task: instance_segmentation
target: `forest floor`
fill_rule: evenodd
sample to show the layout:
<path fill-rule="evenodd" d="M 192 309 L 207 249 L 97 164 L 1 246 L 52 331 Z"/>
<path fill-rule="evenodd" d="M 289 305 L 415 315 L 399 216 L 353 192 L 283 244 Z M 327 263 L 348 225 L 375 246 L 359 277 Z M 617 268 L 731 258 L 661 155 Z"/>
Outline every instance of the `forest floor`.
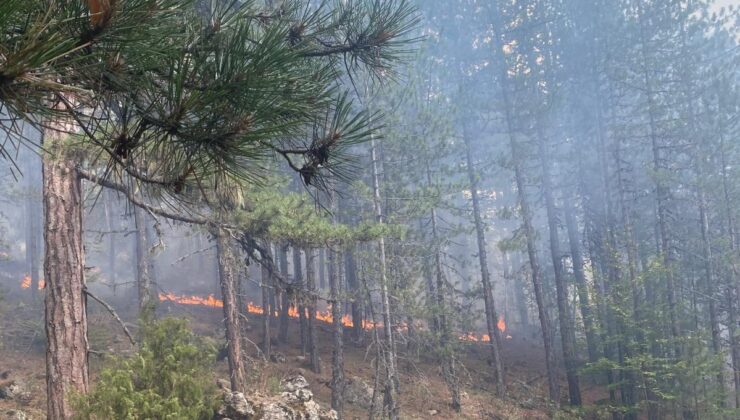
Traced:
<path fill-rule="evenodd" d="M 548 402 L 543 351 L 534 336 L 510 331 L 512 337 L 504 342 L 503 354 L 506 365 L 507 398 L 495 398 L 492 370 L 487 361 L 489 352 L 482 344 L 463 343 L 460 357 L 463 394 L 463 410 L 456 414 L 448 405 L 449 395 L 437 361 L 424 354 L 402 354 L 399 361 L 401 376 L 401 408 L 404 419 L 545 419 L 553 417 L 553 407 Z M 8 410 L 22 410 L 33 419 L 45 419 L 45 386 L 43 310 L 40 304 L 32 305 L 27 295 L 11 294 L 5 296 L 0 313 L 0 372 L 9 371 L 12 378 L 21 380 L 30 392 L 31 398 L 24 401 L 0 399 L 0 419 Z M 308 380 L 317 401 L 325 407 L 330 400 L 331 356 L 329 324 L 319 326 L 322 360 L 322 375 L 311 372 L 305 359 L 301 357 L 298 322 L 291 319 L 289 343 L 275 343 L 272 350 L 285 356 L 285 363 L 274 363 L 261 360 L 255 345 L 248 349 L 252 358 L 250 373 L 255 392 L 268 395 L 276 393 L 280 379 L 290 373 L 300 372 Z M 121 328 L 104 309 L 91 302 L 89 310 L 89 347 L 97 352 L 125 355 L 133 351 Z M 172 303 L 163 303 L 158 311 L 161 315 L 188 318 L 195 332 L 222 341 L 222 311 L 218 308 L 184 306 Z M 365 346 L 348 343 L 345 347 L 345 376 L 360 379 L 373 386 L 372 352 Z M 605 387 L 584 383 L 584 399 L 587 404 L 595 404 L 604 399 Z M 347 403 L 345 414 L 347 419 L 367 419 L 367 409 Z M 247 338 L 256 344 L 260 338 L 260 318 L 252 315 Z M 101 356 L 93 354 L 90 359 L 92 382 L 104 362 Z M 227 363 L 221 360 L 215 368 L 214 377 L 227 378 Z M 121 310 L 120 315 L 125 319 L 133 321 L 133 314 Z M 121 302 L 111 301 L 115 307 L 127 307 Z M 562 392 L 568 392 L 563 379 Z"/>

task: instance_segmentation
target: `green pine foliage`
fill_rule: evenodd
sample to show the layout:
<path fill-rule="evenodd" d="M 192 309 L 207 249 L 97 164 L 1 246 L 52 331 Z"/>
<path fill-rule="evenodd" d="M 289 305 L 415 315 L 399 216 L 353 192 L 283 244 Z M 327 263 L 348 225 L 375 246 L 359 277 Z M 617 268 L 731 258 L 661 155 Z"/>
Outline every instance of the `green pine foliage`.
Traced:
<path fill-rule="evenodd" d="M 79 419 L 211 419 L 216 405 L 216 389 L 210 371 L 215 360 L 215 347 L 192 332 L 186 321 L 170 318 L 158 321 L 144 321 L 141 333 L 142 343 L 140 351 L 130 358 L 113 360 L 110 366 L 103 370 L 93 391 L 86 396 L 75 396 Z"/>

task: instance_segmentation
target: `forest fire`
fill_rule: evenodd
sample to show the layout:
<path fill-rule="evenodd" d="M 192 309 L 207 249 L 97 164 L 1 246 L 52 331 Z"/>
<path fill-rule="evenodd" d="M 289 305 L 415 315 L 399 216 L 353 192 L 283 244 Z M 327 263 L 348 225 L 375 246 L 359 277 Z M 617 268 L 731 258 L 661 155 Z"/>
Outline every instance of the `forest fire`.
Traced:
<path fill-rule="evenodd" d="M 223 301 L 211 295 L 205 298 L 197 296 L 180 296 L 169 293 L 159 293 L 159 300 L 163 302 L 172 302 L 185 305 L 194 305 L 221 308 L 223 307 Z M 333 318 L 331 311 L 331 307 L 325 311 L 316 311 L 315 319 L 328 323 L 333 323 Z M 260 306 L 250 302 L 247 305 L 247 313 L 260 315 L 264 314 L 264 309 Z M 352 328 L 354 324 L 349 314 L 342 317 L 342 323 L 345 327 Z M 291 307 L 288 312 L 289 317 L 294 318 L 299 318 L 299 312 L 297 308 Z M 367 321 L 363 321 L 363 329 L 372 329 L 372 323 Z M 276 311 L 274 317 L 279 315 Z"/>
<path fill-rule="evenodd" d="M 185 305 L 202 306 L 214 308 L 223 308 L 223 301 L 217 298 L 213 295 L 208 295 L 207 297 L 195 296 L 178 295 L 170 293 L 160 293 L 158 297 L 160 302 L 172 302 L 178 304 Z M 459 336 L 459 340 L 467 342 L 489 342 L 490 338 L 488 334 L 478 334 L 470 332 Z M 333 323 L 333 317 L 331 311 L 331 306 L 325 311 L 316 311 L 315 318 L 320 321 L 328 323 Z M 249 301 L 246 306 L 247 312 L 251 314 L 260 315 L 264 314 L 264 308 Z M 348 314 L 342 315 L 342 324 L 347 328 L 354 328 L 354 322 Z M 372 321 L 362 320 L 362 328 L 366 330 L 370 330 L 383 325 L 380 323 L 374 324 Z M 32 280 L 30 276 L 26 275 L 21 282 L 21 288 L 26 289 L 31 289 Z M 299 318 L 299 310 L 292 305 L 288 311 L 289 318 Z M 500 317 L 497 323 L 497 327 L 502 333 L 506 332 L 506 321 Z M 43 279 L 39 279 L 38 290 L 44 289 L 45 283 Z M 274 312 L 274 317 L 279 316 L 278 312 Z M 506 335 L 507 340 L 511 338 L 511 335 Z M 400 328 L 404 329 L 407 327 L 403 324 Z"/>
<path fill-rule="evenodd" d="M 26 289 L 32 288 L 31 287 L 32 283 L 32 279 L 29 275 L 25 275 L 21 283 L 21 288 Z M 45 283 L 44 279 L 39 279 L 38 284 L 38 289 L 40 290 L 45 288 Z"/>
<path fill-rule="evenodd" d="M 162 302 L 171 302 L 186 305 L 193 305 L 219 308 L 223 308 L 223 301 L 210 294 L 207 298 L 196 296 L 180 296 L 169 293 L 159 293 L 159 300 Z M 471 342 L 489 342 L 490 338 L 488 334 L 479 335 L 471 332 L 462 335 L 458 338 L 462 341 Z M 331 311 L 331 306 L 325 311 L 316 311 L 315 319 L 328 323 L 333 323 L 333 317 Z M 247 305 L 247 312 L 251 314 L 260 315 L 264 314 L 264 308 L 251 302 L 250 302 Z M 362 329 L 369 330 L 383 325 L 380 323 L 374 324 L 372 321 L 362 320 Z M 342 323 L 345 327 L 350 328 L 354 327 L 354 323 L 350 316 L 346 314 L 342 316 Z M 289 307 L 288 314 L 290 318 L 299 318 L 299 312 L 296 307 Z M 506 324 L 503 318 L 499 318 L 497 327 L 502 333 L 506 331 Z M 279 315 L 276 311 L 273 316 L 277 317 Z M 510 334 L 505 337 L 510 340 Z M 403 324 L 400 328 L 407 328 Z"/>
<path fill-rule="evenodd" d="M 460 335 L 459 338 L 461 341 L 472 342 L 490 342 L 490 336 L 487 334 L 478 335 L 474 333 L 465 333 L 467 334 Z M 505 333 L 507 328 L 505 320 L 500 316 L 497 324 L 497 328 L 501 333 Z M 508 339 L 512 339 L 511 335 L 506 335 L 505 338 Z"/>

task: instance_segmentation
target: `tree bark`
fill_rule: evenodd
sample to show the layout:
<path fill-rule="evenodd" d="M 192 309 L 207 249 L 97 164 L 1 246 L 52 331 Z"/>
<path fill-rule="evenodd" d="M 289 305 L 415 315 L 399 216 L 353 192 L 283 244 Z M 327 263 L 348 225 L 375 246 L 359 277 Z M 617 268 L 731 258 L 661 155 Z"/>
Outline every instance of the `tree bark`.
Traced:
<path fill-rule="evenodd" d="M 342 312 L 340 264 L 341 254 L 332 248 L 329 248 L 329 276 L 330 296 L 332 319 L 332 372 L 331 387 L 332 391 L 331 402 L 331 407 L 337 412 L 339 420 L 343 418 L 344 400 L 344 360 Z"/>
<path fill-rule="evenodd" d="M 542 184 L 544 192 L 550 243 L 550 251 L 554 272 L 561 339 L 569 391 L 570 404 L 576 406 L 581 405 L 581 398 L 579 380 L 577 372 L 578 365 L 575 342 L 575 334 L 570 314 L 568 298 L 568 292 L 562 263 L 555 201 L 551 177 L 551 165 L 544 137 L 541 132 L 538 146 L 542 168 Z"/>
<path fill-rule="evenodd" d="M 51 420 L 71 419 L 74 414 L 68 398 L 70 392 L 85 393 L 89 390 L 86 299 L 85 295 L 83 226 L 82 219 L 83 205 L 81 182 L 76 170 L 76 161 L 65 154 L 63 142 L 66 136 L 54 131 L 48 131 L 45 136 L 45 146 L 52 151 L 50 155 L 45 155 L 43 161 L 44 242 L 45 246 L 44 275 L 46 284 L 45 303 L 45 324 L 47 340 L 46 359 L 47 418 Z"/>
<path fill-rule="evenodd" d="M 262 334 L 262 350 L 265 357 L 268 361 L 270 359 L 271 351 L 271 322 L 273 306 L 271 300 L 271 291 L 273 284 L 273 282 L 268 269 L 264 264 L 261 268 L 261 288 L 263 315 L 262 318 L 263 323 Z M 265 248 L 268 254 L 261 257 L 263 258 L 271 259 L 272 255 L 271 244 L 265 243 Z"/>
<path fill-rule="evenodd" d="M 217 233 L 217 255 L 219 270 L 219 277 L 223 302 L 223 307 L 225 319 L 226 334 L 230 380 L 232 390 L 238 392 L 247 392 L 247 384 L 246 368 L 242 354 L 242 340 L 237 293 L 236 292 L 236 259 L 234 255 L 229 233 L 221 229 Z"/>
<path fill-rule="evenodd" d="M 288 314 L 290 307 L 290 300 L 289 291 L 286 289 L 281 291 L 280 296 L 281 305 L 280 314 L 279 326 L 278 341 L 282 343 L 287 343 L 289 326 L 289 318 Z M 286 244 L 279 247 L 279 252 L 280 260 L 279 265 L 281 273 L 285 279 L 289 279 L 288 272 L 288 245 Z"/>
<path fill-rule="evenodd" d="M 294 283 L 296 286 L 295 296 L 296 294 L 296 303 L 299 315 L 301 350 L 304 355 L 308 352 L 309 342 L 308 324 L 306 314 L 306 298 L 307 298 L 303 292 L 308 286 L 304 287 L 304 282 L 302 268 L 301 248 L 293 247 L 293 254 L 294 276 Z M 306 270 L 308 270 L 309 256 L 306 252 Z"/>
<path fill-rule="evenodd" d="M 41 236 L 39 230 L 40 215 L 38 197 L 38 188 L 36 184 L 38 168 L 36 162 L 37 156 L 31 153 L 29 167 L 26 175 L 26 193 L 25 200 L 26 222 L 26 271 L 31 280 L 30 288 L 33 300 L 35 303 L 38 295 L 39 279 L 39 240 Z"/>
<path fill-rule="evenodd" d="M 147 311 L 152 301 L 148 243 L 146 235 L 146 216 L 141 208 L 134 206 L 133 210 L 136 233 L 135 246 L 137 267 L 136 276 L 138 297 L 139 313 L 143 313 Z"/>
<path fill-rule="evenodd" d="M 108 266 L 111 286 L 114 294 L 116 293 L 117 285 L 116 263 L 117 247 L 117 237 L 114 231 L 118 223 L 113 223 L 114 201 L 113 191 L 108 190 L 103 191 L 106 228 L 108 231 Z"/>
<path fill-rule="evenodd" d="M 351 299 L 352 331 L 355 343 L 360 343 L 364 337 L 362 307 L 362 294 L 358 279 L 357 268 L 354 252 L 354 248 L 350 248 L 345 253 L 345 264 L 347 283 Z"/>
<path fill-rule="evenodd" d="M 481 213 L 481 207 L 478 192 L 478 176 L 475 171 L 469 135 L 466 128 L 463 136 L 466 154 L 466 163 L 473 208 L 473 214 L 477 243 L 477 250 L 481 275 L 481 281 L 484 295 L 483 297 L 487 329 L 490 340 L 488 344 L 490 348 L 496 383 L 496 392 L 499 397 L 504 397 L 505 393 L 504 370 L 501 352 L 502 343 L 500 331 L 497 327 L 498 317 L 493 296 L 493 288 L 488 267 L 485 228 Z"/>
<path fill-rule="evenodd" d="M 597 334 L 594 323 L 594 319 L 593 308 L 591 307 L 589 290 L 584 270 L 584 261 L 580 244 L 578 226 L 575 218 L 573 206 L 571 200 L 564 200 L 565 204 L 564 208 L 566 224 L 568 235 L 575 280 L 579 303 L 579 307 L 584 324 L 588 353 L 590 362 L 595 362 L 599 359 L 598 349 Z"/>
<path fill-rule="evenodd" d="M 396 347 L 393 332 L 388 285 L 386 258 L 385 238 L 381 236 L 378 240 L 378 248 L 380 268 L 380 296 L 385 343 L 384 358 L 386 374 L 386 380 L 384 384 L 385 392 L 385 407 L 391 420 L 398 420 L 400 413 L 400 407 L 398 406 L 399 380 L 396 368 Z M 373 176 L 373 200 L 376 222 L 380 224 L 384 223 L 383 213 L 381 203 L 380 180 L 380 163 L 375 139 L 371 139 L 371 153 Z"/>
<path fill-rule="evenodd" d="M 307 327 L 308 332 L 307 337 L 307 341 L 311 368 L 313 372 L 320 374 L 321 370 L 319 354 L 316 321 L 317 300 L 316 293 L 316 273 L 315 269 L 316 255 L 316 249 L 310 248 L 305 250 L 306 258 L 306 286 L 308 290 L 308 303 L 307 308 L 308 312 Z"/>
<path fill-rule="evenodd" d="M 450 292 L 446 284 L 444 274 L 442 260 L 442 251 L 440 243 L 441 240 L 438 225 L 437 212 L 436 207 L 432 207 L 430 213 L 432 232 L 432 244 L 434 252 L 435 293 L 436 315 L 437 324 L 439 327 L 439 348 L 441 353 L 443 378 L 449 389 L 451 396 L 451 407 L 457 412 L 462 411 L 459 381 L 456 370 L 456 363 L 450 335 L 450 327 L 447 312 L 447 308 L 445 296 Z M 427 187 L 432 187 L 431 169 L 427 163 Z"/>
<path fill-rule="evenodd" d="M 721 407 L 725 407 L 726 392 L 725 388 L 724 367 L 724 356 L 722 352 L 720 325 L 715 301 L 716 299 L 716 289 L 714 275 L 712 248 L 711 249 L 709 219 L 707 213 L 707 199 L 701 183 L 704 182 L 702 164 L 700 159 L 697 163 L 698 174 L 697 179 L 699 189 L 698 194 L 703 263 L 705 274 L 705 291 L 708 308 L 711 334 L 712 350 L 715 356 L 722 359 L 722 362 L 718 369 L 717 376 L 717 385 L 720 393 L 718 402 Z"/>

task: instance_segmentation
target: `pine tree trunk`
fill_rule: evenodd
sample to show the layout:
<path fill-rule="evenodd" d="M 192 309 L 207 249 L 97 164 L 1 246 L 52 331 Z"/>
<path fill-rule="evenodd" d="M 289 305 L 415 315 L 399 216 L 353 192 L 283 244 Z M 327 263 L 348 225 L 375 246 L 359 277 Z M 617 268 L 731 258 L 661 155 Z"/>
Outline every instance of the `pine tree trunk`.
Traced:
<path fill-rule="evenodd" d="M 315 249 L 311 248 L 305 250 L 306 258 L 306 286 L 309 295 L 307 309 L 308 313 L 307 326 L 307 342 L 311 368 L 314 373 L 319 374 L 321 373 L 317 333 L 316 319 L 315 319 L 317 307 L 316 286 L 316 273 L 315 269 L 316 257 L 316 253 Z"/>
<path fill-rule="evenodd" d="M 330 297 L 332 320 L 332 372 L 331 387 L 332 391 L 331 402 L 331 407 L 337 412 L 339 420 L 343 418 L 344 400 L 344 360 L 342 312 L 340 264 L 341 254 L 332 248 L 329 248 L 329 275 Z"/>
<path fill-rule="evenodd" d="M 271 292 L 273 282 L 268 269 L 266 265 L 263 264 L 261 268 L 261 288 L 263 315 L 262 318 L 262 349 L 264 356 L 267 360 L 270 360 L 271 352 L 271 322 L 273 307 L 271 300 L 272 295 Z M 267 259 L 272 259 L 272 255 L 271 244 L 265 242 L 264 246 L 268 255 L 263 255 L 262 258 Z"/>
<path fill-rule="evenodd" d="M 524 284 L 527 280 L 525 275 L 521 274 L 522 266 L 521 257 L 518 252 L 512 259 L 511 262 L 512 282 L 516 301 L 516 305 L 521 326 L 523 329 L 528 331 L 530 327 L 528 302 L 524 292 Z M 508 254 L 506 254 L 506 258 L 509 259 Z"/>
<path fill-rule="evenodd" d="M 35 304 L 38 295 L 39 279 L 39 241 L 40 237 L 39 226 L 40 216 L 38 198 L 38 191 L 36 183 L 37 178 L 36 175 L 38 169 L 36 163 L 37 156 L 32 154 L 30 158 L 31 160 L 26 176 L 26 193 L 25 200 L 26 222 L 26 267 L 27 273 L 31 280 L 30 288 L 33 300 Z"/>
<path fill-rule="evenodd" d="M 717 384 L 719 391 L 719 406 L 724 408 L 726 396 L 724 372 L 724 356 L 721 346 L 721 333 L 717 310 L 715 302 L 716 298 L 716 291 L 712 259 L 713 259 L 710 240 L 709 223 L 707 212 L 707 208 L 706 197 L 702 187 L 699 185 L 699 207 L 703 262 L 705 274 L 705 291 L 708 307 L 712 346 L 712 350 L 715 356 L 723 360 L 718 369 L 717 376 Z M 702 162 L 697 163 L 699 170 L 697 182 L 699 183 L 703 182 L 703 172 L 701 169 Z"/>
<path fill-rule="evenodd" d="M 294 280 L 296 300 L 296 303 L 299 315 L 300 337 L 302 354 L 304 355 L 308 352 L 309 342 L 308 324 L 306 314 L 306 297 L 305 292 L 308 288 L 303 279 L 301 249 L 294 247 L 293 252 Z M 306 270 L 308 270 L 308 261 L 309 257 L 306 252 L 306 257 L 307 261 Z"/>
<path fill-rule="evenodd" d="M 534 293 L 537 306 L 545 352 L 546 369 L 550 399 L 556 403 L 559 403 L 559 387 L 555 354 L 553 347 L 552 333 L 543 290 L 542 277 L 536 247 L 536 236 L 532 221 L 532 214 L 526 194 L 524 177 L 520 153 L 516 138 L 512 112 L 512 102 L 509 97 L 509 75 L 501 37 L 499 30 L 501 26 L 499 22 L 494 22 L 492 38 L 497 57 L 498 75 L 506 128 L 513 165 L 520 213 L 521 214 L 527 246 L 527 252 L 531 269 L 531 274 Z M 499 7 L 497 1 L 493 2 L 494 16 L 498 16 Z"/>
<path fill-rule="evenodd" d="M 551 170 L 549 157 L 544 138 L 540 132 L 539 151 L 542 168 L 542 184 L 544 192 L 550 243 L 550 250 L 554 271 L 561 340 L 569 390 L 570 404 L 576 406 L 581 405 L 581 398 L 579 380 L 577 372 L 578 368 L 578 361 L 575 343 L 575 335 L 569 309 L 568 290 L 565 280 L 565 275 L 562 264 L 560 248 L 560 241 L 558 229 L 558 219 L 551 179 Z"/>
<path fill-rule="evenodd" d="M 318 278 L 319 280 L 317 284 L 317 289 L 320 291 L 326 289 L 326 251 L 323 247 L 318 250 Z"/>
<path fill-rule="evenodd" d="M 238 300 L 236 289 L 236 268 L 237 262 L 233 252 L 232 244 L 228 232 L 221 230 L 217 233 L 217 256 L 219 268 L 219 276 L 225 320 L 226 334 L 230 380 L 232 390 L 238 392 L 247 392 L 247 385 L 246 367 L 242 353 L 242 337 L 241 332 Z"/>
<path fill-rule="evenodd" d="M 674 357 L 681 359 L 682 353 L 679 339 L 680 331 L 677 316 L 677 308 L 674 279 L 674 261 L 673 246 L 668 225 L 668 200 L 670 192 L 663 179 L 666 173 L 664 165 L 664 159 L 661 152 L 662 147 L 659 143 L 659 136 L 655 114 L 654 91 L 650 74 L 646 50 L 648 41 L 644 26 L 645 19 L 642 0 L 637 0 L 640 32 L 640 49 L 642 56 L 643 78 L 645 93 L 647 99 L 649 123 L 649 135 L 653 158 L 653 170 L 655 174 L 655 186 L 658 229 L 662 260 L 664 267 L 671 335 L 674 349 Z"/>
<path fill-rule="evenodd" d="M 579 307 L 584 324 L 588 353 L 590 362 L 594 362 L 599 359 L 598 350 L 597 333 L 595 327 L 593 309 L 591 306 L 588 287 L 584 270 L 584 261 L 580 244 L 578 226 L 576 222 L 573 208 L 572 201 L 566 199 L 564 208 L 566 224 L 568 235 L 574 274 L 579 303 Z"/>
<path fill-rule="evenodd" d="M 63 143 L 65 135 L 50 131 L 45 134 L 45 146 L 54 153 L 45 156 L 43 162 L 43 200 L 45 217 L 44 228 L 45 257 L 44 262 L 44 278 L 46 283 L 45 304 L 45 321 L 47 341 L 46 358 L 47 418 L 51 420 L 71 419 L 74 414 L 68 398 L 71 392 L 85 393 L 89 390 L 87 322 L 84 269 L 83 225 L 82 220 L 83 204 L 80 179 L 77 173 L 75 160 L 66 156 Z"/>
<path fill-rule="evenodd" d="M 385 239 L 382 235 L 378 240 L 378 248 L 380 267 L 380 296 L 385 343 L 384 358 L 386 374 L 385 389 L 385 407 L 391 420 L 398 420 L 400 413 L 400 408 L 398 404 L 399 386 L 399 380 L 396 368 L 396 347 L 393 332 L 388 286 Z M 383 213 L 381 203 L 380 180 L 380 163 L 375 139 L 371 139 L 371 154 L 373 174 L 373 199 L 376 221 L 380 224 L 384 223 Z"/>
<path fill-rule="evenodd" d="M 290 306 L 290 299 L 288 294 L 288 290 L 281 290 L 281 303 L 278 338 L 279 342 L 283 343 L 287 343 L 289 326 L 289 318 L 288 314 Z M 281 273 L 285 279 L 289 279 L 288 272 L 288 244 L 279 247 L 280 265 L 279 263 Z"/>
<path fill-rule="evenodd" d="M 111 286 L 114 294 L 116 293 L 117 283 L 116 269 L 117 241 L 117 235 L 114 231 L 118 225 L 113 222 L 114 205 L 113 200 L 114 195 L 113 195 L 111 190 L 106 190 L 103 192 L 106 228 L 108 231 L 108 267 Z"/>
<path fill-rule="evenodd" d="M 451 407 L 457 412 L 461 412 L 461 400 L 459 382 L 456 370 L 456 364 L 454 356 L 454 352 L 451 348 L 450 326 L 447 314 L 447 308 L 445 296 L 450 293 L 445 281 L 442 260 L 442 254 L 436 208 L 432 207 L 430 212 L 434 255 L 435 283 L 435 300 L 437 316 L 436 317 L 439 328 L 439 346 L 441 353 L 443 378 L 449 389 L 451 396 Z M 427 187 L 432 187 L 431 170 L 427 164 Z"/>
<path fill-rule="evenodd" d="M 740 249 L 738 242 L 733 214 L 734 207 L 731 199 L 728 173 L 727 172 L 728 165 L 726 161 L 725 151 L 724 125 L 720 117 L 719 131 L 720 147 L 720 161 L 722 180 L 723 206 L 726 217 L 728 241 L 731 253 L 731 266 L 728 290 L 733 291 L 728 296 L 731 302 L 730 307 L 729 329 L 731 348 L 731 354 L 734 373 L 735 397 L 735 407 L 740 410 L 740 337 L 738 334 L 740 320 L 738 317 L 738 302 L 740 302 L 740 268 L 737 267 L 738 249 Z"/>
<path fill-rule="evenodd" d="M 151 303 L 151 290 L 150 271 L 148 245 L 146 235 L 146 218 L 144 212 L 141 208 L 135 206 L 133 210 L 136 233 L 136 240 L 135 244 L 137 267 L 136 275 L 139 311 L 141 314 L 148 309 Z"/>
<path fill-rule="evenodd" d="M 476 232 L 477 248 L 483 291 L 483 297 L 487 329 L 490 340 L 488 344 L 490 348 L 496 383 L 496 392 L 499 397 L 504 397 L 505 393 L 504 370 L 501 352 L 502 343 L 501 334 L 497 327 L 498 317 L 493 296 L 493 291 L 488 264 L 484 222 L 481 217 L 482 212 L 478 192 L 478 176 L 475 171 L 469 135 L 464 128 L 464 140 L 466 155 L 466 163 L 473 208 L 474 223 Z"/>
<path fill-rule="evenodd" d="M 359 284 L 357 270 L 357 266 L 354 253 L 354 248 L 352 247 L 345 252 L 345 273 L 351 301 L 352 331 L 353 339 L 356 344 L 362 342 L 364 333 L 362 323 L 363 323 L 362 308 L 362 295 Z"/>

